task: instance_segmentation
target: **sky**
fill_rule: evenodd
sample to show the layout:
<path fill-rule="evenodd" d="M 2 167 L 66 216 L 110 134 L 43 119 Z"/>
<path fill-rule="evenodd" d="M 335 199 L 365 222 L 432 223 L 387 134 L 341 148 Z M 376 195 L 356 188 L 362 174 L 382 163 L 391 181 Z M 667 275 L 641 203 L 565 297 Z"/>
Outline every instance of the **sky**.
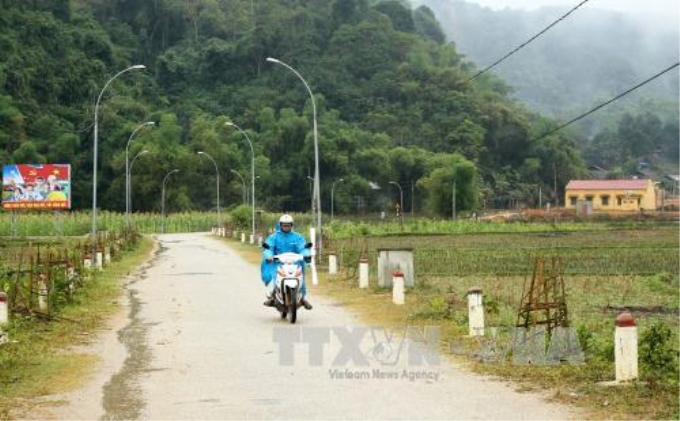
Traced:
<path fill-rule="evenodd" d="M 582 7 L 599 8 L 623 12 L 638 13 L 650 13 L 656 15 L 673 16 L 680 21 L 680 2 L 677 0 L 591 0 Z M 467 0 L 465 1 L 475 3 L 495 9 L 502 9 L 507 7 L 519 9 L 526 9 L 533 10 L 541 7 L 550 6 L 569 6 L 573 7 L 579 4 L 583 0 Z"/>

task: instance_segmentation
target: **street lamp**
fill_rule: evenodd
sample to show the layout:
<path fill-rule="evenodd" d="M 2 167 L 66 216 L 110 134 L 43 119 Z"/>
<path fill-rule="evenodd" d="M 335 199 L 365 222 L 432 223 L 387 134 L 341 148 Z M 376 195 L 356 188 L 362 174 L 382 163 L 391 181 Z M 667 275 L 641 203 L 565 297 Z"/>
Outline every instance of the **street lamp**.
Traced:
<path fill-rule="evenodd" d="M 334 216 L 334 192 L 335 184 L 339 182 L 344 182 L 344 179 L 342 178 L 339 179 L 332 183 L 331 200 L 331 221 L 333 220 Z"/>
<path fill-rule="evenodd" d="M 174 169 L 166 174 L 165 178 L 163 179 L 162 188 L 162 233 L 165 233 L 165 190 L 166 182 L 170 175 L 179 171 L 178 169 Z"/>
<path fill-rule="evenodd" d="M 252 218 L 252 231 L 253 239 L 255 236 L 255 160 L 254 151 L 253 147 L 252 142 L 246 132 L 242 130 L 239 126 L 232 122 L 226 122 L 225 125 L 234 127 L 245 136 L 246 140 L 247 140 L 251 150 L 251 188 Z"/>
<path fill-rule="evenodd" d="M 235 170 L 229 170 L 240 178 L 243 185 L 243 200 L 244 204 L 247 204 L 247 187 L 245 181 L 243 177 L 240 173 Z"/>
<path fill-rule="evenodd" d="M 313 124 L 314 146 L 315 165 L 314 184 L 314 196 L 316 199 L 317 227 L 317 233 L 319 237 L 319 241 L 316 245 L 320 254 L 322 249 L 321 220 L 321 210 L 320 187 L 319 154 L 317 129 L 316 106 L 313 94 L 309 86 L 303 77 L 293 68 L 287 64 L 275 58 L 268 57 L 266 61 L 282 65 L 294 73 L 304 84 L 311 98 L 313 110 Z M 314 212 L 314 205 L 312 210 Z"/>
<path fill-rule="evenodd" d="M 313 191 L 314 183 L 315 179 L 310 176 L 305 177 L 311 182 L 309 184 L 310 188 L 310 198 L 311 202 L 310 211 L 311 212 L 310 219 L 311 219 L 310 226 L 314 227 L 314 211 L 315 197 Z"/>
<path fill-rule="evenodd" d="M 129 191 L 129 202 L 130 212 L 132 212 L 132 193 L 131 189 L 132 185 L 132 181 L 131 177 L 133 166 L 137 158 L 150 152 L 147 150 L 143 150 L 138 153 L 135 156 L 132 160 L 130 164 L 129 173 L 130 178 Z"/>
<path fill-rule="evenodd" d="M 400 209 L 401 225 L 403 226 L 404 219 L 403 214 L 404 214 L 403 201 L 403 191 L 401 187 L 398 183 L 391 181 L 390 180 L 389 184 L 392 184 L 398 187 L 400 191 Z"/>
<path fill-rule="evenodd" d="M 97 174 L 98 152 L 98 112 L 101 99 L 108 85 L 119 76 L 131 70 L 146 69 L 145 65 L 134 65 L 119 72 L 107 81 L 100 93 L 96 101 L 95 105 L 93 159 L 93 186 L 92 209 L 92 266 L 96 268 L 97 260 L 97 223 L 96 219 L 97 199 Z"/>
<path fill-rule="evenodd" d="M 217 182 L 216 180 L 217 189 L 216 187 L 217 213 L 217 226 L 219 229 L 221 220 L 220 215 L 220 198 L 219 194 L 220 190 L 219 187 L 219 183 L 220 177 L 217 163 L 215 161 L 210 154 L 200 151 L 197 154 L 205 156 L 211 160 L 215 167 Z"/>
<path fill-rule="evenodd" d="M 154 126 L 156 122 L 150 121 L 142 124 L 135 129 L 131 134 L 126 145 L 125 151 L 126 161 L 126 172 L 125 176 L 126 192 L 126 225 L 128 230 L 130 227 L 130 216 L 129 214 L 131 209 L 130 206 L 130 182 L 129 180 L 130 176 L 129 153 L 129 146 L 131 141 L 137 132 L 144 127 L 149 126 Z"/>

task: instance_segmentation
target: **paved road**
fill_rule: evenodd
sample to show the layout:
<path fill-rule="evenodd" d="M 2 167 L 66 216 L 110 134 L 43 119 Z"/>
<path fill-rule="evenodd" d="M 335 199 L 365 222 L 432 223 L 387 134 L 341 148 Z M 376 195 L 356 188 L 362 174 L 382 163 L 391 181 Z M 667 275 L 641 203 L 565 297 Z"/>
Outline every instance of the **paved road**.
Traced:
<path fill-rule="evenodd" d="M 259 280 L 259 267 L 243 260 L 225 244 L 204 234 L 160 235 L 160 250 L 128 286 L 127 315 L 114 323 L 117 327 L 96 344 L 104 359 L 99 370 L 86 387 L 65 397 L 72 402 L 60 409 L 56 417 L 72 419 L 465 419 L 566 419 L 578 416 L 566 407 L 548 403 L 537 395 L 515 392 L 511 386 L 470 374 L 431 354 L 425 354 L 415 341 L 401 339 L 404 330 L 370 329 L 328 299 L 313 297 L 315 308 L 312 312 L 301 312 L 298 325 L 292 326 L 278 319 L 276 311 L 262 306 L 263 289 Z"/>

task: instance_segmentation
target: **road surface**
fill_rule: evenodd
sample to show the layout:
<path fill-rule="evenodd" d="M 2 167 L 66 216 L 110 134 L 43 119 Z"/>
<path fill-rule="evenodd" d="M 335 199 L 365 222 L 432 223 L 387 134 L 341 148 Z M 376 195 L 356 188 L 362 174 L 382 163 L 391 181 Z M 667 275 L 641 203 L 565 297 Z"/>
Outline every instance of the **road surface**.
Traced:
<path fill-rule="evenodd" d="M 101 355 L 101 363 L 85 387 L 60 397 L 67 404 L 51 409 L 50 417 L 65 419 L 414 419 L 578 419 L 577 413 L 567 407 L 547 402 L 539 395 L 518 392 L 510 385 L 469 373 L 434 354 L 425 353 L 415 340 L 404 340 L 403 329 L 381 329 L 364 327 L 356 317 L 326 298 L 314 296 L 311 300 L 316 307 L 310 312 L 301 310 L 298 323 L 293 326 L 279 319 L 275 310 L 262 306 L 264 290 L 259 280 L 259 266 L 246 262 L 224 243 L 205 234 L 159 235 L 160 246 L 152 260 L 142 267 L 126 287 L 127 299 L 123 311 L 112 323 L 112 329 L 88 349 Z"/>

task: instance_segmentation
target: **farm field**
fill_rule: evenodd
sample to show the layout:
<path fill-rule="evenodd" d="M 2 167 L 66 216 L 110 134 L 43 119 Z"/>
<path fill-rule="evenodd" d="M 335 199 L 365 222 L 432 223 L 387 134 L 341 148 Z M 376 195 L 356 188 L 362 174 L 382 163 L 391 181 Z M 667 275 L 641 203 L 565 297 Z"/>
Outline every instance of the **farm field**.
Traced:
<path fill-rule="evenodd" d="M 371 323 L 395 323 L 438 326 L 442 328 L 444 350 L 465 360 L 477 371 L 523 381 L 527 390 L 551 388 L 559 400 L 588 407 L 595 418 L 634 419 L 646 418 L 661 419 L 678 418 L 678 374 L 679 288 L 678 271 L 680 251 L 677 226 L 669 225 L 643 229 L 621 229 L 602 227 L 589 231 L 506 233 L 470 233 L 455 235 L 410 235 L 368 236 L 333 241 L 332 246 L 343 270 L 340 276 L 327 278 L 321 290 L 369 317 Z M 511 348 L 512 337 L 523 296 L 533 275 L 536 257 L 544 258 L 547 269 L 557 257 L 564 286 L 568 325 L 577 336 L 584 358 L 583 364 L 537 365 L 531 366 L 513 364 Z M 640 383 L 630 387 L 606 388 L 599 383 L 614 380 L 614 321 L 617 315 L 629 309 L 637 321 L 640 346 Z M 415 287 L 406 291 L 406 306 L 398 307 L 391 304 L 391 290 L 376 286 L 376 262 L 378 249 L 413 249 Z M 482 338 L 468 338 L 467 292 L 472 287 L 482 288 L 484 298 L 486 335 Z M 371 268 L 369 290 L 357 288 L 358 260 L 367 257 Z"/>

